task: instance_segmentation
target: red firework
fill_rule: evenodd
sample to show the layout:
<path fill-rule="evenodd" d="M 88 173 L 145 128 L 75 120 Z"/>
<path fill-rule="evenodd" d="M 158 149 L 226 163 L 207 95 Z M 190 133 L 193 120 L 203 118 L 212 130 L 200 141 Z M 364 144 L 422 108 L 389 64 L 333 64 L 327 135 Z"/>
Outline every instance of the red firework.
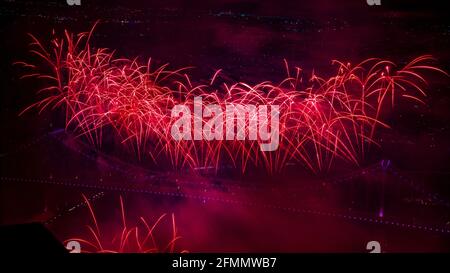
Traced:
<path fill-rule="evenodd" d="M 355 65 L 334 60 L 332 64 L 337 67 L 335 76 L 323 78 L 315 74 L 305 81 L 300 68 L 296 67 L 293 77 L 286 61 L 287 78 L 276 84 L 266 81 L 251 86 L 245 82 L 231 83 L 222 83 L 220 88 L 214 88 L 221 70 L 216 71 L 208 85 L 196 85 L 186 73 L 187 67 L 171 72 L 166 65 L 151 70 L 151 58 L 144 66 L 135 59 L 117 58 L 111 50 L 104 48 L 94 50 L 89 46 L 93 28 L 90 32 L 73 35 L 66 31 L 64 38 L 53 38 L 49 51 L 33 36 L 32 53 L 44 60 L 51 68 L 51 73 L 42 73 L 37 65 L 19 62 L 34 71 L 26 76 L 47 79 L 48 86 L 38 91 L 42 99 L 24 110 L 64 107 L 66 114 L 66 129 L 86 138 L 95 145 L 101 145 L 103 132 L 106 127 L 113 128 L 123 143 L 128 144 L 139 154 L 148 153 L 156 163 L 163 157 L 168 158 L 175 168 L 219 167 L 220 162 L 230 162 L 244 172 L 249 165 L 262 166 L 270 173 L 281 171 L 288 162 L 302 162 L 314 172 L 328 171 L 336 160 L 343 160 L 359 165 L 369 145 L 376 144 L 374 137 L 378 127 L 389 127 L 381 119 L 382 112 L 392 107 L 401 99 L 424 103 L 426 81 L 421 73 L 426 70 L 445 72 L 429 64 L 433 59 L 429 54 L 414 59 L 401 69 L 391 61 L 372 58 Z M 187 105 L 193 107 L 194 96 L 201 96 L 205 102 L 223 106 L 227 104 L 279 105 L 280 115 L 279 148 L 272 152 L 259 151 L 259 140 L 233 141 L 220 140 L 212 141 L 175 141 L 169 132 L 174 121 L 170 110 L 176 105 Z"/>
<path fill-rule="evenodd" d="M 131 227 L 127 224 L 124 205 L 122 197 L 120 197 L 121 214 L 122 226 L 121 230 L 110 239 L 105 236 L 105 232 L 101 230 L 92 206 L 84 194 L 83 197 L 88 208 L 93 221 L 94 226 L 88 225 L 87 226 L 91 238 L 78 237 L 70 238 L 63 243 L 67 243 L 73 241 L 80 243 L 81 248 L 81 252 L 114 253 L 122 253 L 126 252 L 135 253 L 155 253 L 166 252 L 175 253 L 175 243 L 181 238 L 177 233 L 174 213 L 171 217 L 172 231 L 171 240 L 166 244 L 161 246 L 157 236 L 155 236 L 155 229 L 161 222 L 165 218 L 166 214 L 161 215 L 154 223 L 151 227 L 143 217 L 140 218 L 143 229 L 139 229 L 137 225 Z M 180 252 L 187 252 L 184 250 Z"/>

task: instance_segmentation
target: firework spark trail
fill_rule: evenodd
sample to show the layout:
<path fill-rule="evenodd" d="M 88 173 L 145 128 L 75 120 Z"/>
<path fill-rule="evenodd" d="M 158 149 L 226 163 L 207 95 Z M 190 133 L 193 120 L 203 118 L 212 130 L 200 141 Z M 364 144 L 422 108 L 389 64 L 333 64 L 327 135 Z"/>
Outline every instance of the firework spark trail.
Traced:
<path fill-rule="evenodd" d="M 212 167 L 218 169 L 220 162 L 230 162 L 244 172 L 249 165 L 262 166 L 270 173 L 283 170 L 287 162 L 301 161 L 314 172 L 328 171 L 336 160 L 344 160 L 359 165 L 369 145 L 376 144 L 374 137 L 378 127 L 389 127 L 381 119 L 382 113 L 397 104 L 397 100 L 402 98 L 424 104 L 426 80 L 422 74 L 425 70 L 445 72 L 428 64 L 434 60 L 430 55 L 420 56 L 400 69 L 391 61 L 372 58 L 355 65 L 334 60 L 332 64 L 337 66 L 336 75 L 325 79 L 313 73 L 307 81 L 297 66 L 293 77 L 286 60 L 285 64 L 288 77 L 278 84 L 267 81 L 252 85 L 243 82 L 217 84 L 221 70 L 215 72 L 208 85 L 196 85 L 186 73 L 188 67 L 173 71 L 164 66 L 151 70 L 151 58 L 144 66 L 135 59 L 116 58 L 111 50 L 103 48 L 94 50 L 89 46 L 93 28 L 90 32 L 73 35 L 66 31 L 64 38 L 53 38 L 49 51 L 33 36 L 32 53 L 44 60 L 51 68 L 51 73 L 43 73 L 38 64 L 18 63 L 34 71 L 23 77 L 35 77 L 47 80 L 48 86 L 40 90 L 41 100 L 26 108 L 23 112 L 36 108 L 41 112 L 48 108 L 64 107 L 66 114 L 66 128 L 85 138 L 94 145 L 101 145 L 103 132 L 106 127 L 113 128 L 122 142 L 132 148 L 139 156 L 147 152 L 156 163 L 163 157 L 169 159 L 174 169 Z M 170 111 L 175 105 L 186 105 L 193 108 L 195 96 L 201 96 L 204 102 L 224 106 L 228 104 L 243 105 L 280 105 L 279 149 L 272 152 L 261 152 L 258 148 L 261 140 L 230 141 L 225 140 L 205 141 L 175 141 L 169 132 L 174 121 Z M 252 116 L 242 121 L 248 126 L 252 126 Z"/>
<path fill-rule="evenodd" d="M 68 239 L 64 243 L 75 241 L 79 242 L 82 246 L 82 252 L 113 253 L 122 253 L 126 252 L 137 253 L 147 253 L 168 252 L 172 253 L 176 251 L 175 246 L 176 242 L 181 238 L 177 232 L 174 213 L 171 217 L 172 234 L 169 242 L 164 246 L 160 246 L 155 234 L 155 230 L 156 228 L 166 216 L 166 214 L 161 215 L 154 223 L 151 227 L 143 217 L 140 217 L 144 231 L 140 230 L 138 226 L 131 227 L 127 224 L 124 205 L 122 197 L 120 195 L 120 202 L 122 229 L 110 240 L 108 239 L 104 232 L 101 232 L 97 218 L 93 208 L 91 204 L 83 193 L 83 199 L 89 210 L 94 226 L 86 225 L 91 238 L 76 237 Z M 187 252 L 183 250 L 179 252 Z"/>

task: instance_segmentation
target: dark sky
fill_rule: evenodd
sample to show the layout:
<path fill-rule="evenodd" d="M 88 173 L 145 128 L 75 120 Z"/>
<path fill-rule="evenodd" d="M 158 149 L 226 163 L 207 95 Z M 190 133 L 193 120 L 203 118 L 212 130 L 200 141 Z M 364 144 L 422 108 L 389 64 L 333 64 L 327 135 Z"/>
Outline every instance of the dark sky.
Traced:
<path fill-rule="evenodd" d="M 309 74 L 313 69 L 320 74 L 329 75 L 335 69 L 329 65 L 332 59 L 355 62 L 371 57 L 387 58 L 402 65 L 418 55 L 431 54 L 436 57 L 441 68 L 450 71 L 450 16 L 442 1 L 407 0 L 401 1 L 381 0 L 381 6 L 368 6 L 365 0 L 337 1 L 316 0 L 306 1 L 167 1 L 130 0 L 124 1 L 107 0 L 101 1 L 83 0 L 80 7 L 69 6 L 63 1 L 9 1 L 0 2 L 0 54 L 1 66 L 0 101 L 1 161 L 2 175 L 48 177 L 49 173 L 62 176 L 96 177 L 105 171 L 76 154 L 65 150 L 52 142 L 46 146 L 35 140 L 64 124 L 60 113 L 31 114 L 19 117 L 18 113 L 36 99 L 35 94 L 39 83 L 20 80 L 21 70 L 11 65 L 15 61 L 29 58 L 27 33 L 31 33 L 47 42 L 54 28 L 58 34 L 65 29 L 75 32 L 86 31 L 99 19 L 100 23 L 94 34 L 93 46 L 116 49 L 116 55 L 145 60 L 150 57 L 158 64 L 170 63 L 173 68 L 195 66 L 191 74 L 196 81 L 208 80 L 216 69 L 222 68 L 225 80 L 255 83 L 267 80 L 278 82 L 286 77 L 282 59 L 287 59 L 292 66 L 300 66 Z M 166 200 L 163 209 L 179 211 L 180 225 L 194 250 L 231 250 L 238 245 L 240 250 L 315 250 L 334 249 L 328 240 L 350 245 L 349 250 L 359 250 L 361 246 L 352 235 L 371 236 L 375 234 L 395 239 L 399 232 L 349 224 L 345 221 L 331 223 L 315 217 L 304 227 L 303 218 L 280 212 L 266 213 L 265 209 L 251 208 L 230 210 L 224 205 L 212 205 L 205 209 L 202 204 L 185 200 L 179 205 Z M 384 139 L 379 153 L 375 153 L 374 159 L 389 158 L 399 167 L 441 194 L 449 196 L 450 132 L 450 90 L 448 77 L 435 77 L 430 80 L 428 105 L 416 110 L 409 108 L 393 113 L 389 120 L 394 129 L 382 133 L 380 137 Z M 36 186 L 25 188 L 1 185 L 2 215 L 9 215 L 0 222 L 20 221 L 22 216 L 41 208 L 48 198 L 57 204 L 79 200 L 79 194 L 65 189 Z M 422 237 L 431 249 L 448 249 L 448 242 L 439 237 Z M 139 196 L 134 203 L 144 202 L 156 207 L 161 200 Z M 108 197 L 105 207 L 117 206 L 117 198 Z M 407 250 L 410 243 L 396 242 L 397 249 Z M 320 194 L 313 201 L 325 207 Z M 19 196 L 29 201 L 21 206 L 20 200 L 10 196 Z M 63 229 L 67 223 L 63 221 L 57 224 Z M 448 206 L 442 215 L 448 219 Z M 136 162 L 128 158 L 120 158 L 127 162 Z M 338 200 L 342 195 L 337 194 L 332 196 Z M 284 232 L 278 225 L 287 226 Z M 303 228 L 303 236 L 296 228 Z M 409 241 L 405 234 L 401 240 Z M 336 227 L 332 234 L 329 227 Z M 428 214 L 422 209 L 421 216 Z M 141 209 L 146 206 L 135 205 Z M 16 206 L 15 210 L 6 209 Z"/>

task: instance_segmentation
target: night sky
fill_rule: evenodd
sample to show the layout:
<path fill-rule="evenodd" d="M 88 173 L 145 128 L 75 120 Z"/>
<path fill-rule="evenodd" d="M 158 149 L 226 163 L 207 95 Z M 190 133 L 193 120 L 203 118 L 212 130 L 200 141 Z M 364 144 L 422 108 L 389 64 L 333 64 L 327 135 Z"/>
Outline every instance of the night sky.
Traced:
<path fill-rule="evenodd" d="M 130 221 L 144 215 L 153 221 L 163 213 L 174 213 L 181 238 L 178 250 L 186 249 L 192 252 L 327 252 L 364 252 L 367 241 L 379 240 L 385 252 L 408 251 L 450 251 L 450 80 L 446 75 L 430 74 L 426 100 L 427 105 L 400 104 L 384 117 L 391 129 L 381 130 L 377 137 L 380 147 L 374 148 L 360 166 L 342 166 L 326 174 L 314 175 L 300 165 L 291 167 L 283 174 L 272 178 L 256 169 L 243 175 L 225 167 L 216 174 L 179 174 L 153 165 L 111 145 L 98 149 L 64 131 L 63 111 L 32 112 L 19 116 L 22 110 L 36 100 L 36 92 L 42 82 L 20 79 L 22 72 L 13 62 L 30 59 L 28 32 L 48 42 L 54 29 L 59 34 L 65 29 L 75 33 L 88 30 L 99 20 L 92 42 L 95 47 L 115 49 L 116 55 L 146 61 L 150 56 L 157 66 L 169 63 L 172 69 L 193 65 L 190 75 L 200 83 L 208 81 L 217 69 L 222 69 L 222 79 L 231 82 L 243 81 L 254 84 L 266 80 L 279 83 L 286 75 L 283 59 L 311 74 L 313 70 L 321 75 L 330 76 L 336 69 L 330 64 L 333 59 L 354 63 L 373 57 L 388 59 L 402 66 L 417 55 L 432 54 L 437 60 L 437 67 L 450 72 L 450 15 L 447 9 L 436 1 L 382 1 L 381 6 L 369 6 L 365 0 L 339 1 L 230 1 L 160 1 L 81 1 L 81 6 L 69 6 L 63 1 L 9 1 L 0 3 L 1 92 L 0 109 L 1 126 L 0 171 L 0 224 L 12 224 L 42 221 L 61 241 L 87 232 L 84 225 L 92 223 L 87 209 L 83 204 L 82 193 L 89 197 L 98 214 L 101 225 L 112 232 L 120 225 L 119 195 L 123 195 Z M 167 237 L 168 223 L 164 222 L 161 227 L 162 238 Z M 389 161 L 389 168 L 383 169 L 380 160 Z"/>

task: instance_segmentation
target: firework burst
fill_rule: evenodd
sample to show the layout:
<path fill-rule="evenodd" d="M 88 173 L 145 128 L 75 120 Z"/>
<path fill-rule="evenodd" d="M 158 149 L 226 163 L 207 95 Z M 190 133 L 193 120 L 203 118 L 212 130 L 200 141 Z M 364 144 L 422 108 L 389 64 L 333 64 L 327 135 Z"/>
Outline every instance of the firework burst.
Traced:
<path fill-rule="evenodd" d="M 149 154 L 154 161 L 169 160 L 175 169 L 187 168 L 212 167 L 217 170 L 222 162 L 227 162 L 244 172 L 249 165 L 261 166 L 270 173 L 282 171 L 288 162 L 302 162 L 313 172 L 328 171 L 338 159 L 357 165 L 361 162 L 369 146 L 376 144 L 375 135 L 379 127 L 389 127 L 381 118 L 383 112 L 395 106 L 400 98 L 424 104 L 426 81 L 422 72 L 429 71 L 445 72 L 431 65 L 433 58 L 428 55 L 417 57 L 403 67 L 398 67 L 391 61 L 372 58 L 355 65 L 334 60 L 332 64 L 336 67 L 336 74 L 328 78 L 323 78 L 314 73 L 307 79 L 300 68 L 291 69 L 285 60 L 287 77 L 278 84 L 265 81 L 252 86 L 244 82 L 230 83 L 217 83 L 221 70 L 215 72 L 209 84 L 197 85 L 187 74 L 188 67 L 171 72 L 165 65 L 155 69 L 151 69 L 151 59 L 145 64 L 140 64 L 137 59 L 117 58 L 111 50 L 105 48 L 93 49 L 89 45 L 93 29 L 89 32 L 73 35 L 66 31 L 64 38 L 54 38 L 48 49 L 32 35 L 32 53 L 44 60 L 50 67 L 50 72 L 43 73 L 42 64 L 18 63 L 34 71 L 23 77 L 35 77 L 47 80 L 48 86 L 38 91 L 42 99 L 26 108 L 23 112 L 36 108 L 40 111 L 64 107 L 66 115 L 66 129 L 84 137 L 94 145 L 101 145 L 105 127 L 113 128 L 121 142 L 135 150 L 138 155 Z M 223 140 L 209 141 L 175 141 L 169 132 L 174 120 L 170 111 L 175 105 L 186 105 L 192 108 L 195 96 L 201 96 L 204 102 L 223 106 L 227 104 L 278 105 L 280 110 L 279 148 L 272 152 L 263 152 L 258 149 L 260 140 L 232 141 Z M 248 124 L 249 120 L 242 121 Z"/>

